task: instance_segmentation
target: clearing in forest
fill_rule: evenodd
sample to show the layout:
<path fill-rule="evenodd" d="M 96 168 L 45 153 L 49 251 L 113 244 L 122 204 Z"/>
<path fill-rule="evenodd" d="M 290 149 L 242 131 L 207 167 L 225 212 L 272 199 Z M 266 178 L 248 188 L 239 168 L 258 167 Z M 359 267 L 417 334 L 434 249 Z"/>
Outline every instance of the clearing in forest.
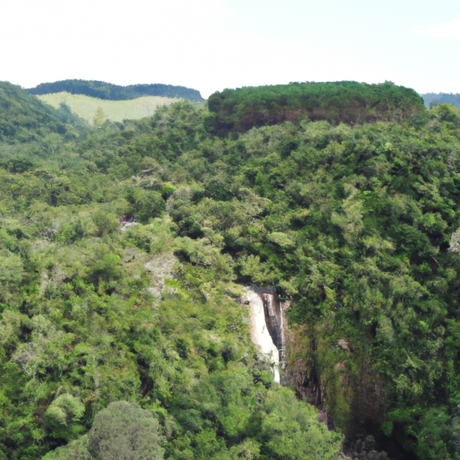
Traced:
<path fill-rule="evenodd" d="M 135 99 L 114 101 L 112 100 L 104 100 L 83 95 L 72 94 L 65 92 L 56 93 L 41 95 L 37 96 L 40 100 L 58 109 L 62 103 L 67 105 L 73 113 L 84 119 L 92 124 L 98 108 L 101 108 L 106 119 L 113 121 L 120 122 L 126 119 L 138 119 L 152 115 L 158 107 L 170 105 L 180 99 L 157 96 L 146 96 Z"/>

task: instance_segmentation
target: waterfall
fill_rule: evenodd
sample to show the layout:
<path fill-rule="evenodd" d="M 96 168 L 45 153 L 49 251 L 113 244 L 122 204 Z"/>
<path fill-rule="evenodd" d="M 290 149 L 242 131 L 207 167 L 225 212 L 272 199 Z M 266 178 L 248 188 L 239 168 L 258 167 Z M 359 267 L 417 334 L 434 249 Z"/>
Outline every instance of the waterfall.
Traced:
<path fill-rule="evenodd" d="M 265 359 L 273 365 L 274 379 L 275 383 L 280 383 L 280 364 L 284 368 L 285 324 L 283 308 L 278 299 L 274 288 L 264 288 L 252 286 L 245 288 L 244 294 L 241 299 L 242 304 L 249 307 L 249 322 L 251 339 Z"/>

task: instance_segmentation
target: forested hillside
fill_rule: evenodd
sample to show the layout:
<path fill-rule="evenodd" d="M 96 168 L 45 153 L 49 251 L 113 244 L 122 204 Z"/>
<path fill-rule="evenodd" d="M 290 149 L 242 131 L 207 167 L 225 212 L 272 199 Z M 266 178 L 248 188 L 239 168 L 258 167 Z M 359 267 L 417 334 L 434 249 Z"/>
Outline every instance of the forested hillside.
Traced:
<path fill-rule="evenodd" d="M 20 142 L 25 142 L 42 138 L 46 135 L 52 133 L 65 133 L 65 128 L 57 112 L 51 110 L 42 104 L 34 97 L 29 95 L 18 87 L 10 84 L 3 83 L 0 87 L 0 141 L 4 143 L 12 144 Z"/>
<path fill-rule="evenodd" d="M 142 84 L 122 86 L 99 81 L 87 80 L 64 80 L 51 83 L 43 83 L 38 85 L 34 88 L 26 89 L 30 94 L 39 95 L 54 93 L 67 92 L 73 94 L 79 94 L 106 100 L 124 100 L 135 99 L 144 96 L 159 96 L 171 98 L 181 98 L 189 100 L 193 102 L 202 102 L 203 100 L 199 91 L 185 87 L 162 84 Z"/>
<path fill-rule="evenodd" d="M 209 122 L 218 112 L 209 100 L 211 112 L 184 101 L 159 110 L 150 118 L 89 129 L 70 119 L 62 121 L 64 132 L 42 132 L 42 140 L 24 144 L 28 162 L 19 169 L 11 165 L 10 137 L 0 144 L 0 414 L 0 459 L 113 459 L 131 444 L 111 436 L 126 425 L 149 441 L 142 448 L 150 457 L 173 459 L 334 459 L 347 454 L 360 459 L 457 459 L 459 447 L 460 285 L 460 213 L 460 111 L 444 104 L 427 111 L 409 90 L 388 88 L 409 97 L 391 105 L 395 117 L 372 122 L 339 119 L 314 121 L 302 116 L 239 132 L 228 126 L 228 136 Z M 245 306 L 237 303 L 243 287 L 248 285 L 275 286 L 280 297 L 289 302 L 288 388 L 273 384 L 273 374 L 250 343 Z M 253 114 L 265 113 L 266 101 L 252 105 Z M 11 108 L 28 104 L 11 92 Z M 20 126 L 31 137 L 37 126 Z M 11 86 L 1 84 L 6 95 Z M 45 109 L 58 120 L 60 115 Z"/>
<path fill-rule="evenodd" d="M 341 122 L 351 124 L 381 121 L 401 121 L 423 110 L 423 100 L 414 90 L 397 86 L 390 82 L 376 85 L 345 81 L 345 82 L 318 83 L 312 82 L 272 86 L 250 87 L 234 90 L 227 89 L 222 92 L 216 92 L 209 97 L 208 106 L 211 113 L 206 122 L 208 129 L 217 134 L 225 136 L 229 132 L 238 133 L 245 132 L 251 128 L 281 123 L 285 121 L 297 122 L 303 119 L 312 121 L 325 120 L 335 125 Z"/>

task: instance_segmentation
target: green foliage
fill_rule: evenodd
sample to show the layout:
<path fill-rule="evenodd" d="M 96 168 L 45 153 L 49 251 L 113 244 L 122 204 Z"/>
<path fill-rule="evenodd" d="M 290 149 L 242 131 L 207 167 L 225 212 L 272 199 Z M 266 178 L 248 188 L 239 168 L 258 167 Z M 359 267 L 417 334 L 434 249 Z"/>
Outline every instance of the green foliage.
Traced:
<path fill-rule="evenodd" d="M 148 223 L 150 219 L 160 217 L 165 210 L 165 203 L 160 193 L 155 191 L 145 190 L 135 187 L 130 187 L 127 191 L 126 196 L 127 200 L 131 204 L 134 215 L 137 220 L 142 223 Z"/>
<path fill-rule="evenodd" d="M 82 417 L 84 412 L 84 406 L 81 401 L 69 394 L 63 394 L 56 398 L 44 413 L 46 422 L 54 437 L 63 438 L 68 440 L 75 436 L 82 428 L 75 425 Z"/>
<path fill-rule="evenodd" d="M 112 403 L 105 409 L 98 413 L 88 434 L 88 451 L 94 458 L 102 460 L 123 460 L 127 459 L 138 460 L 155 460 L 163 458 L 163 451 L 160 446 L 162 440 L 159 430 L 159 424 L 151 412 L 143 409 L 134 403 L 121 401 Z"/>
<path fill-rule="evenodd" d="M 50 452 L 41 459 L 44 460 L 55 460 L 53 459 L 62 460 L 94 460 L 94 458 L 89 454 L 88 449 L 88 437 L 89 436 L 85 435 L 80 438 L 67 444 L 67 445 Z"/>
<path fill-rule="evenodd" d="M 289 346 L 288 372 L 297 395 L 321 406 L 330 424 L 346 435 L 356 458 L 385 458 L 382 449 L 392 458 L 454 459 L 458 454 L 458 410 L 460 341 L 458 259 L 460 138 L 458 110 L 444 105 L 418 112 L 417 100 L 403 90 L 402 109 L 397 103 L 392 121 L 351 125 L 301 119 L 249 129 L 245 134 L 214 135 L 207 129 L 217 117 L 185 101 L 157 111 L 152 118 L 120 124 L 104 123 L 98 130 L 67 125 L 65 133 L 44 131 L 34 139 L 36 127 L 18 124 L 30 136 L 18 147 L 14 136 L 0 144 L 0 442 L 2 455 L 11 460 L 47 458 L 87 458 L 88 434 L 97 415 L 115 401 L 129 401 L 155 416 L 166 459 L 229 459 L 332 458 L 339 452 L 340 436 L 327 430 L 313 407 L 296 400 L 291 390 L 274 387 L 268 364 L 255 358 L 244 312 L 234 300 L 245 284 L 275 285 L 280 297 L 290 301 L 289 324 L 293 339 Z M 399 88 L 387 84 L 377 88 L 399 95 Z M 221 110 L 214 99 L 209 109 Z"/>
<path fill-rule="evenodd" d="M 326 426 L 317 422 L 313 408 L 293 399 L 291 393 L 284 388 L 279 388 L 268 393 L 264 408 L 264 414 L 261 421 L 260 432 L 260 438 L 266 441 L 262 451 L 266 452 L 267 458 L 285 459 L 287 460 L 332 459 L 336 454 L 341 441 L 341 435 L 328 430 Z"/>
<path fill-rule="evenodd" d="M 112 213 L 108 213 L 101 209 L 92 214 L 92 219 L 97 228 L 97 232 L 98 236 L 102 236 L 106 234 L 113 232 L 118 229 L 118 220 L 116 215 Z"/>
<path fill-rule="evenodd" d="M 103 124 L 107 117 L 102 108 L 102 107 L 99 106 L 96 110 L 95 114 L 92 121 L 93 125 L 93 127 L 98 128 Z"/>
<path fill-rule="evenodd" d="M 43 104 L 34 97 L 28 94 L 16 86 L 6 82 L 0 82 L 0 142 L 17 143 L 21 143 L 38 140 L 50 133 L 57 133 L 64 134 L 66 130 L 65 126 L 61 121 L 57 112 Z"/>
<path fill-rule="evenodd" d="M 212 94 L 208 100 L 208 108 L 212 114 L 205 119 L 205 126 L 211 132 L 222 135 L 228 132 L 245 132 L 255 126 L 263 126 L 281 123 L 285 121 L 300 122 L 304 120 L 327 120 L 333 124 L 344 123 L 354 124 L 379 121 L 400 121 L 423 111 L 423 99 L 413 90 L 396 86 L 389 82 L 377 85 L 343 81 L 332 83 L 293 83 L 286 85 L 241 88 L 236 90 L 226 90 Z M 297 146 L 296 139 L 291 139 L 281 146 L 282 154 L 286 155 Z"/>

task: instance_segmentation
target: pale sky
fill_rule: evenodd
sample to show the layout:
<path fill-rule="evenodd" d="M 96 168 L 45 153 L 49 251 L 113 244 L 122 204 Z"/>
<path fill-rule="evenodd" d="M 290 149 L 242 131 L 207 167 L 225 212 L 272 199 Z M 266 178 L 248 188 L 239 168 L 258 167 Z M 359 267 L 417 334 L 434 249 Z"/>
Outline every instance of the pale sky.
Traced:
<path fill-rule="evenodd" d="M 227 88 L 286 83 L 293 81 L 328 81 L 351 80 L 370 83 L 389 81 L 413 88 L 419 92 L 460 92 L 460 0 L 167 0 L 90 0 L 0 0 L 0 79 L 30 88 L 40 83 L 74 78 L 100 80 L 123 85 L 142 83 L 161 83 L 185 86 L 198 89 L 205 98 L 215 91 Z"/>

